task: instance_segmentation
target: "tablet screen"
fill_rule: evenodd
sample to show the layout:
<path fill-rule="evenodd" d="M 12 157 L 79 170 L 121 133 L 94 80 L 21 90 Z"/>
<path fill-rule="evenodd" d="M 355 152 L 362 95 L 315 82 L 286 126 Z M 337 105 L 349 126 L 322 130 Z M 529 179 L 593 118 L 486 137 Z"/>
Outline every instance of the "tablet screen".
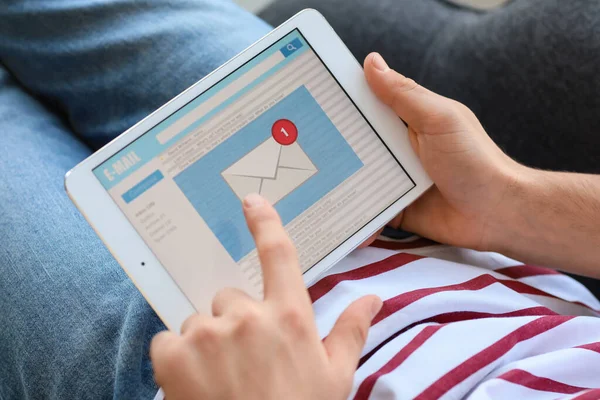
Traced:
<path fill-rule="evenodd" d="M 300 32 L 294 30 L 183 107 L 96 168 L 93 172 L 131 223 L 192 303 L 205 300 L 198 294 L 207 282 L 229 281 L 234 278 L 260 290 L 261 284 L 260 268 L 254 243 L 245 223 L 240 201 L 249 193 L 259 193 L 274 205 L 298 250 L 301 266 L 304 273 L 414 187 L 415 183 L 391 153 Z"/>

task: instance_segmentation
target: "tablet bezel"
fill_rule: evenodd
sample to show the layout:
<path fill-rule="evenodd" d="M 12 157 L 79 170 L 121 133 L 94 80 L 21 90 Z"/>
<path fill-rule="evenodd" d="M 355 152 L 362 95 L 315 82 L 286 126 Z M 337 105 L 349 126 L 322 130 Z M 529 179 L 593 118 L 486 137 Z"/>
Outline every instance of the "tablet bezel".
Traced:
<path fill-rule="evenodd" d="M 326 270 L 354 249 L 428 189 L 432 183 L 411 148 L 406 127 L 398 117 L 378 100 L 368 87 L 361 66 L 321 14 L 309 8 L 299 13 L 262 38 L 222 66 L 195 84 L 99 150 L 67 173 L 65 180 L 65 187 L 69 196 L 143 295 L 169 329 L 178 332 L 182 322 L 196 311 L 175 282 L 92 172 L 96 167 L 148 131 L 153 127 L 293 30 L 298 29 L 387 146 L 415 183 L 415 187 L 363 227 L 304 274 L 305 283 L 310 284 Z"/>

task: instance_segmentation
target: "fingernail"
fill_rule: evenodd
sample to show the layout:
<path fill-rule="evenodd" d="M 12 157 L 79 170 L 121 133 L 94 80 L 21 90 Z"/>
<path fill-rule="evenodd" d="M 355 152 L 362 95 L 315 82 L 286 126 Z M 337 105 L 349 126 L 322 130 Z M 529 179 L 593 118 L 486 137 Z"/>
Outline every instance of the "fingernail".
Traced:
<path fill-rule="evenodd" d="M 256 208 L 262 206 L 264 203 L 264 198 L 259 195 L 255 193 L 253 193 L 248 195 L 244 198 L 243 203 L 246 208 Z"/>
<path fill-rule="evenodd" d="M 375 53 L 372 58 L 372 63 L 375 68 L 380 71 L 385 71 L 389 68 L 387 64 L 383 58 L 379 53 Z"/>
<path fill-rule="evenodd" d="M 382 300 L 379 298 L 377 298 L 373 300 L 371 307 L 371 319 L 375 318 L 375 316 L 379 313 L 382 308 L 383 304 Z"/>

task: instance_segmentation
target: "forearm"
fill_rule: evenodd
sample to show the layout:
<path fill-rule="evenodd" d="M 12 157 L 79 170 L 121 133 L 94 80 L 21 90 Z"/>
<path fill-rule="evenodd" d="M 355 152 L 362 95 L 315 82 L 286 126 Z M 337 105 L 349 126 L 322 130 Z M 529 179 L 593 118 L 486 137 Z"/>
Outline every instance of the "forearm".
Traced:
<path fill-rule="evenodd" d="M 491 242 L 492 249 L 524 262 L 558 268 L 566 271 L 589 276 L 600 277 L 600 175 L 589 175 L 540 171 L 524 168 L 511 189 L 510 199 L 504 202 L 493 226 L 494 238 Z"/>

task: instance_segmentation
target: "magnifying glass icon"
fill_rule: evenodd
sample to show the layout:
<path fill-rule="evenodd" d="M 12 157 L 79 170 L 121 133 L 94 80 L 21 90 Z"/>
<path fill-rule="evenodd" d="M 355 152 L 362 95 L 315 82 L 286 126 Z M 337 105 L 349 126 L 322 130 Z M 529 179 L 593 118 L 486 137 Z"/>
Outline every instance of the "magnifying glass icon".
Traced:
<path fill-rule="evenodd" d="M 294 51 L 298 49 L 291 43 L 286 46 L 287 50 L 291 52 L 292 51 Z"/>

